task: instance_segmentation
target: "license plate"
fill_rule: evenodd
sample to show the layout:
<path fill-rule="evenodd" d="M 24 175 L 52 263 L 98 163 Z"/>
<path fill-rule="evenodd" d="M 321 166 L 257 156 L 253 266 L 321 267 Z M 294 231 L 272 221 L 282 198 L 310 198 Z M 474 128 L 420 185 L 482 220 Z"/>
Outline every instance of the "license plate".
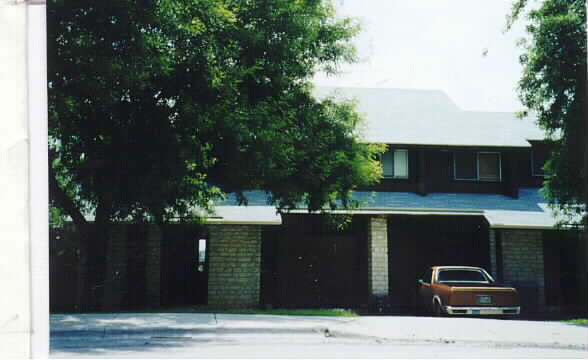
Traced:
<path fill-rule="evenodd" d="M 488 295 L 481 295 L 483 296 L 478 296 L 477 299 L 478 304 L 483 305 L 491 304 L 492 302 L 492 297 Z"/>
<path fill-rule="evenodd" d="M 475 314 L 479 315 L 480 314 L 480 310 L 472 310 L 472 314 L 477 315 Z"/>

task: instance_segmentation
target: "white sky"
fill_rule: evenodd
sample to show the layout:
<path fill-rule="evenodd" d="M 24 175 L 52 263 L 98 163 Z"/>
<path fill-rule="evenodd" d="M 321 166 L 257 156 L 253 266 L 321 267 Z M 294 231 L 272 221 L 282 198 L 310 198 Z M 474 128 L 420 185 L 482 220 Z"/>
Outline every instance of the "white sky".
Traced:
<path fill-rule="evenodd" d="M 506 18 L 513 0 L 334 0 L 339 15 L 354 17 L 362 24 L 362 32 L 354 39 L 360 59 L 359 63 L 342 67 L 342 73 L 336 76 L 317 75 L 314 80 L 317 86 L 377 87 L 423 89 L 439 89 L 445 91 L 459 107 L 465 110 L 492 111 L 517 111 L 523 109 L 516 95 L 516 85 L 521 73 L 521 67 L 517 61 L 522 50 L 516 46 L 516 41 L 524 35 L 524 25 L 521 21 L 511 31 L 504 33 Z M 487 48 L 487 56 L 482 55 Z"/>

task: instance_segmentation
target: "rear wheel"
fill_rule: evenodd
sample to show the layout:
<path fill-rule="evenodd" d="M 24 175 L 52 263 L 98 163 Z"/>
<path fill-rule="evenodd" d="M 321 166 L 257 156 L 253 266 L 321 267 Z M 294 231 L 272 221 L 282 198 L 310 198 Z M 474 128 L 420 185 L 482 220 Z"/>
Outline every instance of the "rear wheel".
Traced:
<path fill-rule="evenodd" d="M 445 315 L 440 304 L 436 299 L 433 304 L 433 312 L 436 317 L 441 317 Z"/>

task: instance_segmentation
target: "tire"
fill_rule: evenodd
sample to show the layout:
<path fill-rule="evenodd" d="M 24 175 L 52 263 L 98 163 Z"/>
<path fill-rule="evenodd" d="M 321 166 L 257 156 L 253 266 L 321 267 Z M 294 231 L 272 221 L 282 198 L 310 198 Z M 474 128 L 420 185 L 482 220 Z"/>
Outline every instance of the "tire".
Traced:
<path fill-rule="evenodd" d="M 433 313 L 435 317 L 442 317 L 446 314 L 444 314 L 441 306 L 437 300 L 434 301 L 433 309 Z"/>

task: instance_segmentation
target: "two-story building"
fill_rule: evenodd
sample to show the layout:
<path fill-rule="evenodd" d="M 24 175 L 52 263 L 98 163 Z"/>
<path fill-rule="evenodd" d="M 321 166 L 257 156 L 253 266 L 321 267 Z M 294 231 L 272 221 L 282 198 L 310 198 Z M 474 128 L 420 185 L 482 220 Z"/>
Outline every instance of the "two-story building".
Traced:
<path fill-rule="evenodd" d="M 233 197 L 216 207 L 217 212 L 204 226 L 171 224 L 162 228 L 133 225 L 118 226 L 105 276 L 110 282 L 104 284 L 104 300 L 108 308 L 129 308 L 151 305 L 207 304 L 213 307 L 340 307 L 367 308 L 373 311 L 412 311 L 415 303 L 416 281 L 430 265 L 470 265 L 485 267 L 499 280 L 519 288 L 525 311 L 586 311 L 586 240 L 578 232 L 556 230 L 556 220 L 539 191 L 545 175 L 542 168 L 549 151 L 542 132 L 530 119 L 518 119 L 514 113 L 473 112 L 461 110 L 442 91 L 349 88 L 345 89 L 318 89 L 317 96 L 333 95 L 357 100 L 358 110 L 366 119 L 362 137 L 367 142 L 388 144 L 388 150 L 381 158 L 384 179 L 374 187 L 356 190 L 353 197 L 362 202 L 358 209 L 340 212 L 352 217 L 351 226 L 337 231 L 323 215 L 309 213 L 303 208 L 278 215 L 262 191 L 247 192 L 250 205 L 238 207 Z M 55 309 L 70 308 L 76 304 L 66 304 L 67 281 L 56 276 L 51 288 L 57 288 L 52 303 Z M 56 253 L 65 247 L 68 235 L 62 235 L 60 241 L 52 241 Z M 52 256 L 55 275 L 67 258 Z"/>

